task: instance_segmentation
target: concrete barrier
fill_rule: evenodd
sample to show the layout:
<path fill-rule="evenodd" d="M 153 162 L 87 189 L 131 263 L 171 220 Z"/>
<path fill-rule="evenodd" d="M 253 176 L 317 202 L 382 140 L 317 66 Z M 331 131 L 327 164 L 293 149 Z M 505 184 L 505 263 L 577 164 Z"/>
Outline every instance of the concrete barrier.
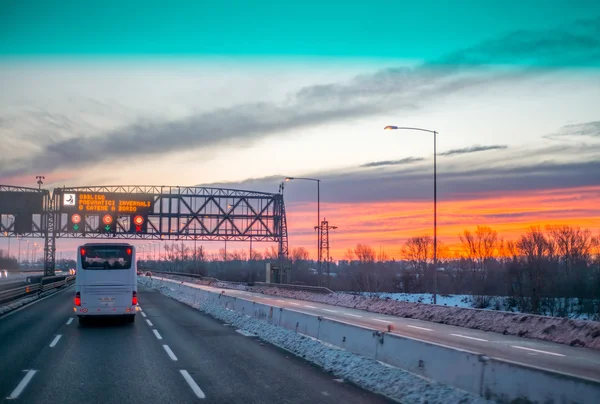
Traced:
<path fill-rule="evenodd" d="M 585 403 L 595 404 L 600 402 L 600 382 L 593 381 L 495 358 L 489 358 L 478 353 L 359 326 L 291 309 L 285 309 L 227 295 L 227 291 L 218 293 L 199 288 L 195 285 L 160 278 L 153 280 L 153 287 L 164 286 L 179 290 L 198 301 L 205 301 L 317 339 L 357 354 L 374 359 L 446 385 L 461 389 L 501 403 Z"/>
<path fill-rule="evenodd" d="M 484 373 L 480 395 L 488 399 L 500 402 L 568 403 L 600 403 L 600 384 L 594 381 L 539 368 L 531 367 L 496 358 L 486 358 Z"/>
<path fill-rule="evenodd" d="M 430 379 L 468 391 L 480 395 L 484 369 L 484 363 L 480 354 L 455 348 L 389 333 L 385 333 L 383 340 L 378 348 L 375 359 Z"/>

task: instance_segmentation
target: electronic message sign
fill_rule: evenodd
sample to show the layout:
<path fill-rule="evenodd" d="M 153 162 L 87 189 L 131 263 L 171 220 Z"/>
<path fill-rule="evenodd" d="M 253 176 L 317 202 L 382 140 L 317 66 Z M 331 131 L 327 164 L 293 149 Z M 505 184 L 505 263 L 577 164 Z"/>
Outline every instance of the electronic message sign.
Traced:
<path fill-rule="evenodd" d="M 129 229 L 125 230 L 134 233 L 145 233 L 147 230 L 148 214 L 152 213 L 154 204 L 154 196 L 147 194 L 112 193 L 94 192 L 66 192 L 61 195 L 61 212 L 69 214 L 69 231 L 80 232 L 85 232 L 85 217 L 91 215 L 99 216 L 99 221 L 98 231 L 102 233 L 116 233 L 118 218 L 129 217 Z"/>
<path fill-rule="evenodd" d="M 109 193 L 85 192 L 73 192 L 75 193 L 64 192 L 62 196 L 61 206 L 64 213 L 97 214 L 107 213 L 116 215 L 121 214 L 128 214 L 147 215 L 152 212 L 154 201 L 153 195 L 143 194 Z"/>

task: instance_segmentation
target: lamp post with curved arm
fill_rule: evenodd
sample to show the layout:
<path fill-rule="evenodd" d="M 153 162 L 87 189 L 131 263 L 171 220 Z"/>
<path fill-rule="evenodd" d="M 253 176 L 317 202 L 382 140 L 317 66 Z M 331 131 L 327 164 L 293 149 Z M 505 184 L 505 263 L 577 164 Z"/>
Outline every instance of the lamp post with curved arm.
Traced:
<path fill-rule="evenodd" d="M 434 242 L 433 259 L 434 263 L 433 286 L 433 300 L 434 304 L 437 304 L 437 183 L 436 160 L 436 140 L 438 132 L 436 131 L 422 128 L 410 127 L 390 126 L 386 126 L 383 130 L 410 130 L 427 132 L 433 134 L 434 168 Z"/>

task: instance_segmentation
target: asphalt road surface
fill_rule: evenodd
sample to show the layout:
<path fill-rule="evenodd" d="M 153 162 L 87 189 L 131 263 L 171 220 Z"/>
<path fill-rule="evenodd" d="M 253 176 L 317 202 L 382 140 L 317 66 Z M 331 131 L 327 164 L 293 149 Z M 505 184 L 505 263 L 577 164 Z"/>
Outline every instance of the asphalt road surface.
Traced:
<path fill-rule="evenodd" d="M 195 402 L 212 403 L 352 403 L 388 403 L 386 399 L 335 379 L 332 375 L 280 349 L 239 333 L 233 328 L 157 292 L 140 286 L 138 291 L 141 310 L 133 324 L 112 320 L 97 321 L 81 326 L 72 310 L 73 287 L 13 312 L 0 318 L 0 402 L 80 404 L 85 403 L 185 403 Z"/>
<path fill-rule="evenodd" d="M 230 289 L 225 289 L 187 283 L 185 284 L 219 293 L 223 291 L 228 295 L 266 304 L 321 316 L 382 331 L 387 330 L 388 325 L 392 325 L 392 333 L 471 351 L 493 357 L 600 381 L 600 350 L 570 346 L 538 340 L 436 323 L 392 316 L 302 300 L 298 300 Z"/>

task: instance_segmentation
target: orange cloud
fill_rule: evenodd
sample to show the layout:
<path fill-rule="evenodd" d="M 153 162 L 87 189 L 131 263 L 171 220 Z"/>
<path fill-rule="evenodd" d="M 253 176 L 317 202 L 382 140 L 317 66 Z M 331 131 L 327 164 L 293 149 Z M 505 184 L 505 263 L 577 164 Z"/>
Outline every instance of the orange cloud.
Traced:
<path fill-rule="evenodd" d="M 600 208 L 597 202 L 600 198 L 600 186 L 594 187 L 543 190 L 525 194 L 521 192 L 479 195 L 461 200 L 446 201 L 438 199 L 438 238 L 453 250 L 459 249 L 460 243 L 458 235 L 465 229 L 471 229 L 478 225 L 489 225 L 507 240 L 515 239 L 533 225 L 567 224 L 589 229 L 596 232 L 600 229 Z M 321 218 L 326 217 L 330 224 L 339 228 L 330 232 L 331 253 L 334 259 L 342 259 L 345 251 L 359 243 L 367 243 L 378 249 L 383 248 L 393 258 L 400 258 L 399 250 L 406 239 L 413 236 L 433 235 L 433 203 L 429 201 L 407 202 L 390 202 L 321 204 Z M 302 246 L 308 249 L 314 257 L 316 250 L 316 232 L 312 229 L 316 224 L 316 203 L 304 204 L 291 204 L 286 207 L 290 237 L 290 248 Z"/>

